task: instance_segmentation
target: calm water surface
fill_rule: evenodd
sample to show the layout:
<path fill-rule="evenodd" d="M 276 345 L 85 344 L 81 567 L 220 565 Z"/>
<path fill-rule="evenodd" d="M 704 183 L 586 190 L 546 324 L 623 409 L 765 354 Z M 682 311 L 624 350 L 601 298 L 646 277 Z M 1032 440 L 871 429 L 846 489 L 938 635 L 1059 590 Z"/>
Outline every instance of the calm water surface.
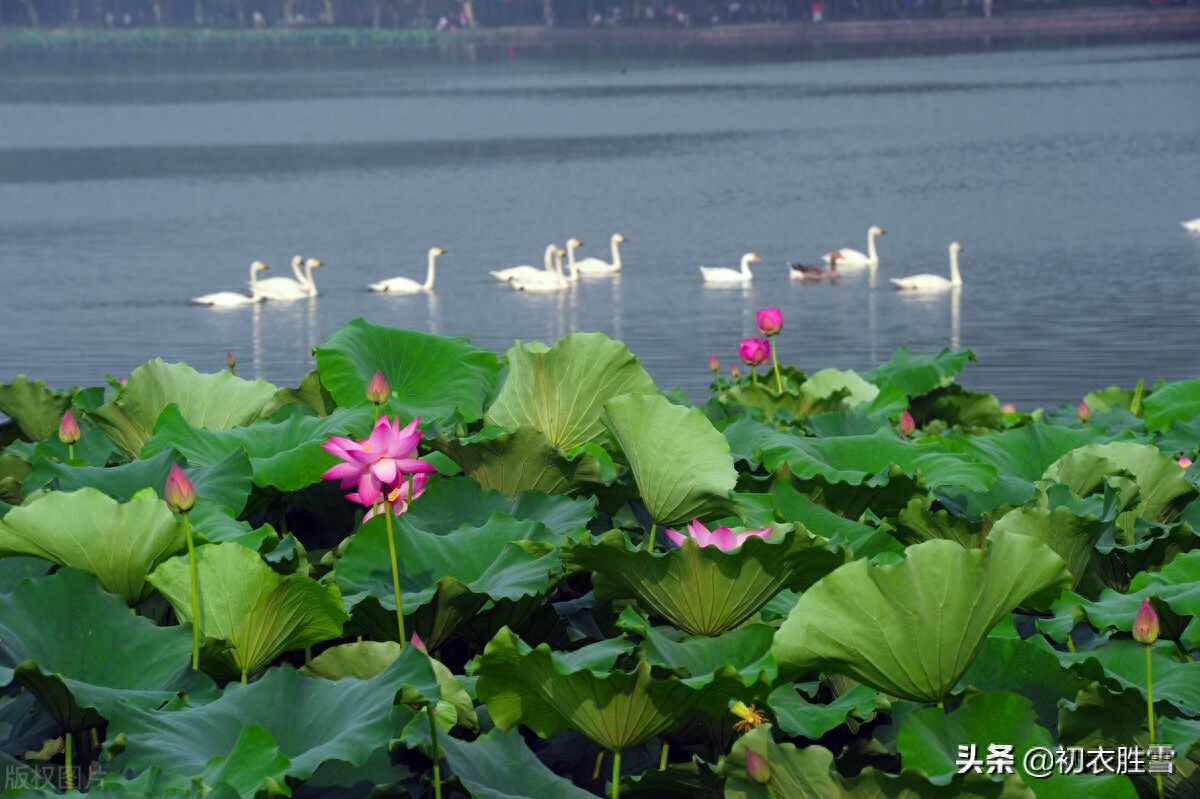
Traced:
<path fill-rule="evenodd" d="M 599 330 L 626 341 L 662 387 L 683 386 L 696 401 L 706 396 L 708 353 L 729 364 L 765 304 L 783 308 L 782 357 L 806 370 L 873 367 L 902 345 L 918 351 L 969 347 L 978 355 L 962 382 L 1025 407 L 1075 401 L 1093 387 L 1200 375 L 1195 309 L 1200 293 L 1200 237 L 1186 234 L 1178 222 L 1200 216 L 1200 45 L 1194 43 L 866 59 L 725 61 L 527 58 L 429 65 L 305 56 L 240 61 L 218 56 L 87 62 L 7 57 L 0 89 L 0 323 L 0 382 L 22 372 L 55 386 L 90 385 L 158 356 L 214 371 L 235 352 L 241 373 L 293 386 L 313 364 L 311 348 L 353 317 L 460 337 L 501 353 L 514 339 L 551 341 L 575 330 Z M 620 278 L 592 278 L 558 296 L 519 294 L 489 277 L 487 270 L 540 261 L 545 245 L 578 236 L 586 245 L 579 255 L 605 256 L 614 231 L 627 235 Z M 316 300 L 219 310 L 189 304 L 190 297 L 218 290 L 245 290 L 249 263 L 262 258 L 280 276 L 294 252 L 323 258 Z M 784 266 L 844 245 L 864 249 L 869 225 L 884 226 L 880 268 L 847 274 L 836 285 L 792 283 Z M 891 290 L 887 277 L 948 270 L 947 245 L 960 240 L 965 287 L 954 293 L 914 295 Z M 399 274 L 423 279 L 426 249 L 443 246 L 434 296 L 371 295 L 366 283 Z M 748 288 L 703 286 L 697 266 L 734 266 L 747 250 L 763 258 Z"/>

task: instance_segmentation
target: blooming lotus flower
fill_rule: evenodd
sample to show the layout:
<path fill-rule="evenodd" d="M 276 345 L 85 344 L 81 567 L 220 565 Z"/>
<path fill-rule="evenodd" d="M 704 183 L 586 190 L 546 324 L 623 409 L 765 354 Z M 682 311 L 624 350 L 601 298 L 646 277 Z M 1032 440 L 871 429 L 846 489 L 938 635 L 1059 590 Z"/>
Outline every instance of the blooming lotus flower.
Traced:
<path fill-rule="evenodd" d="M 763 335 L 770 337 L 774 336 L 781 332 L 783 325 L 783 319 L 782 312 L 777 308 L 762 308 L 757 313 L 757 324 L 759 332 Z"/>
<path fill-rule="evenodd" d="M 710 354 L 708 364 L 709 362 L 709 369 L 715 376 L 719 370 L 720 366 L 718 361 L 715 355 Z"/>
<path fill-rule="evenodd" d="M 328 470 L 322 477 L 326 479 L 339 479 L 343 489 L 357 485 L 357 501 L 372 506 L 385 491 L 400 488 L 405 476 L 436 472 L 435 467 L 414 457 L 420 440 L 419 417 L 401 429 L 397 419 L 393 421 L 385 415 L 379 419 L 367 440 L 359 443 L 342 437 L 331 436 L 321 447 L 344 461 Z"/>
<path fill-rule="evenodd" d="M 751 749 L 747 747 L 745 751 L 747 772 L 751 779 L 760 784 L 767 784 L 771 778 L 771 771 L 766 759 L 759 755 Z"/>
<path fill-rule="evenodd" d="M 699 520 L 693 520 L 687 527 L 687 535 L 668 529 L 664 531 L 668 538 L 678 546 L 682 546 L 687 537 L 692 539 L 700 546 L 715 546 L 724 551 L 729 551 L 739 547 L 750 537 L 754 536 L 765 539 L 773 532 L 771 528 L 756 530 L 750 530 L 740 533 L 735 533 L 729 528 L 723 526 L 711 531 L 706 528 Z"/>
<path fill-rule="evenodd" d="M 900 416 L 898 424 L 898 431 L 902 437 L 910 436 L 915 430 L 915 420 L 909 411 L 905 410 Z"/>
<path fill-rule="evenodd" d="M 398 516 L 407 511 L 411 501 L 422 494 L 425 488 L 428 477 L 426 473 L 412 474 L 411 480 L 405 478 L 399 486 L 390 489 L 387 494 L 386 502 L 392 509 L 393 515 Z M 346 495 L 346 499 L 357 503 L 366 505 L 370 508 L 363 518 L 364 522 L 376 515 L 378 506 L 376 503 L 364 503 L 358 493 L 351 493 Z"/>
<path fill-rule="evenodd" d="M 376 405 L 381 405 L 386 402 L 390 393 L 390 388 L 386 379 L 381 370 L 377 370 L 367 386 L 366 392 L 366 396 L 369 401 Z"/>
<path fill-rule="evenodd" d="M 79 441 L 81 436 L 80 428 L 77 421 L 69 410 L 63 414 L 58 431 L 58 437 L 61 442 L 65 444 L 73 444 Z"/>
<path fill-rule="evenodd" d="M 1157 639 L 1160 631 L 1158 618 L 1148 598 L 1143 600 L 1135 616 L 1132 631 L 1134 639 L 1140 643 L 1151 646 Z"/>
<path fill-rule="evenodd" d="M 167 479 L 164 493 L 167 504 L 173 512 L 186 513 L 193 507 L 196 499 L 196 493 L 193 483 L 177 464 L 173 464 Z"/>
<path fill-rule="evenodd" d="M 739 348 L 739 357 L 748 365 L 755 367 L 766 362 L 770 358 L 771 352 L 770 342 L 766 339 L 756 338 L 749 338 L 741 341 Z"/>
<path fill-rule="evenodd" d="M 1082 422 L 1086 422 L 1092 416 L 1092 411 L 1085 401 L 1080 400 L 1077 410 L 1077 418 Z"/>

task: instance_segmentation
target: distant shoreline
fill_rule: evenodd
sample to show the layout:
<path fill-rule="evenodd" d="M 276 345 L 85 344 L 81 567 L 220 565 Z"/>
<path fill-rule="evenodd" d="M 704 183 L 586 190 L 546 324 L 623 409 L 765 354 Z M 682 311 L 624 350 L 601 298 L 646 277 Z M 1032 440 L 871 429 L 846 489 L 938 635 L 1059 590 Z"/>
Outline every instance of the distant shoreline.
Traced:
<path fill-rule="evenodd" d="M 684 48 L 724 49 L 847 46 L 895 43 L 1032 43 L 1056 40 L 1067 42 L 1200 38 L 1200 6 L 1151 8 L 1124 8 L 1008 14 L 987 18 L 979 16 L 949 16 L 938 18 L 837 21 L 818 23 L 792 21 L 773 23 L 679 27 L 637 25 L 612 28 L 557 28 L 535 27 L 484 28 L 471 30 L 308 28 L 250 30 L 177 28 L 69 29 L 0 28 L 0 52 L 119 52 L 178 51 L 358 49 L 364 50 L 413 49 L 470 46 L 593 50 L 632 49 L 646 52 Z"/>

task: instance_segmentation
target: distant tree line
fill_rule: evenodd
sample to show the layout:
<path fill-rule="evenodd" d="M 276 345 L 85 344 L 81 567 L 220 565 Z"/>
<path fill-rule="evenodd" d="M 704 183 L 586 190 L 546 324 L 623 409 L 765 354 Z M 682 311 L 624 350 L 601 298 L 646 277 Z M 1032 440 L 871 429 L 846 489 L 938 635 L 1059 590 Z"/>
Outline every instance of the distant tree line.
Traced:
<path fill-rule="evenodd" d="M 824 19 L 869 18 L 934 15 L 981 7 L 983 0 L 0 0 L 0 25 L 107 28 L 160 27 L 234 28 L 341 27 L 397 28 L 414 27 L 447 28 L 514 25 L 585 26 L 664 25 L 679 26 L 812 19 L 816 3 Z M 1097 4 L 1097 0 L 1012 0 L 1025 6 L 1075 4 Z M 1007 0 L 994 0 L 999 11 Z"/>

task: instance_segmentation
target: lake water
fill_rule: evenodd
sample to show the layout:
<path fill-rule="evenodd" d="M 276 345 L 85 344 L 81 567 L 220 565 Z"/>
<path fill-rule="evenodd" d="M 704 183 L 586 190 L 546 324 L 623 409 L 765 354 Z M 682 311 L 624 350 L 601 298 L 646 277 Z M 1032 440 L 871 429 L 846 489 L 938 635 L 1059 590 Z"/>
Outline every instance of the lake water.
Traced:
<path fill-rule="evenodd" d="M 1093 388 L 1200 376 L 1195 314 L 1200 292 L 1200 237 L 1184 232 L 1179 221 L 1200 216 L 1200 44 L 1195 42 L 874 58 L 557 58 L 523 55 L 477 60 L 329 54 L 90 58 L 0 56 L 0 326 L 0 382 L 22 372 L 54 386 L 92 385 L 157 356 L 215 372 L 232 350 L 243 374 L 293 386 L 312 365 L 311 348 L 353 317 L 460 337 L 502 353 L 514 339 L 552 341 L 575 330 L 599 330 L 625 341 L 663 388 L 682 386 L 695 401 L 706 396 L 710 352 L 727 366 L 763 305 L 784 310 L 781 358 L 811 372 L 828 366 L 864 370 L 887 360 L 894 349 L 970 348 L 978 355 L 961 382 L 1024 408 L 1075 401 Z M 626 235 L 620 278 L 589 278 L 566 294 L 519 294 L 488 276 L 488 269 L 540 262 L 547 243 L 581 238 L 581 256 L 605 256 L 613 231 Z M 249 263 L 262 258 L 280 276 L 294 253 L 323 258 L 315 300 L 219 310 L 193 305 L 189 298 L 216 290 L 246 290 Z M 846 273 L 836 285 L 794 283 L 785 266 L 841 246 L 863 249 L 870 224 L 885 227 L 879 269 Z M 963 289 L 925 296 L 893 291 L 888 277 L 948 270 L 947 244 L 962 242 Z M 366 292 L 367 283 L 391 276 L 424 277 L 426 250 L 443 246 L 434 296 L 386 296 Z M 762 256 L 749 287 L 717 288 L 701 284 L 699 265 L 731 267 L 749 250 Z"/>

